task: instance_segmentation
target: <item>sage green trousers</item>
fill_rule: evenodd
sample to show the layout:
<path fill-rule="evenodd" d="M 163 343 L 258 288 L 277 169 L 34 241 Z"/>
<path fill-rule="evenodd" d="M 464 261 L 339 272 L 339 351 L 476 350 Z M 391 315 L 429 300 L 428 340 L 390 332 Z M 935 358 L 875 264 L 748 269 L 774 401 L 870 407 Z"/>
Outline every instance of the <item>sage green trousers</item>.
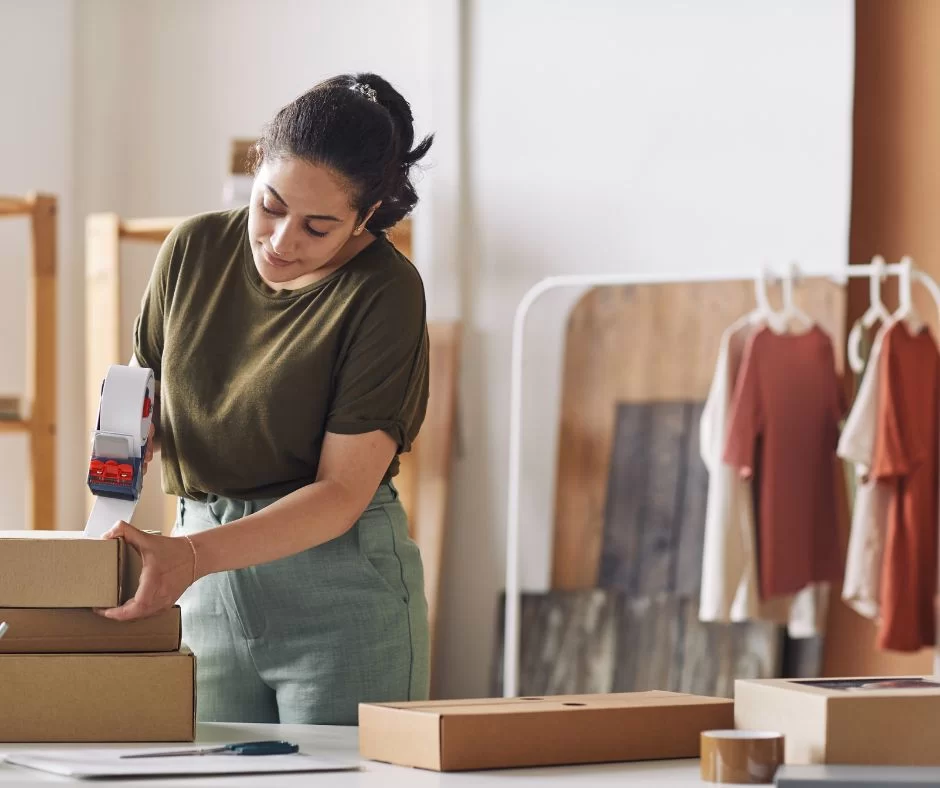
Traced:
<path fill-rule="evenodd" d="M 385 702 L 427 699 L 429 690 L 429 649 L 428 618 L 421 559 L 416 544 L 409 538 L 406 515 L 392 484 L 381 484 L 372 502 L 352 529 L 334 540 L 286 558 L 240 570 L 212 574 L 198 580 L 181 598 L 184 642 L 197 657 L 197 718 L 201 721 L 222 721 L 356 725 L 359 702 Z M 174 535 L 191 534 L 231 523 L 273 503 L 273 499 L 242 501 L 210 495 L 206 503 L 180 498 Z"/>

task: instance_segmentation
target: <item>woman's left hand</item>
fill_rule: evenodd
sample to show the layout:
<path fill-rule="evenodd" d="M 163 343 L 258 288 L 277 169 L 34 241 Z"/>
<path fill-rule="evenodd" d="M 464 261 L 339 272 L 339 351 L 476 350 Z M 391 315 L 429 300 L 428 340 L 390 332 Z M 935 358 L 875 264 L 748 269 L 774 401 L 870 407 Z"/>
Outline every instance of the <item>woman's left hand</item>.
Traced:
<path fill-rule="evenodd" d="M 104 617 L 116 620 L 130 620 L 148 617 L 168 609 L 174 605 L 194 580 L 195 555 L 187 540 L 183 538 L 144 533 L 124 521 L 119 521 L 113 528 L 103 535 L 104 539 L 123 538 L 129 546 L 141 555 L 142 568 L 137 592 L 134 597 L 118 607 L 95 611 Z"/>

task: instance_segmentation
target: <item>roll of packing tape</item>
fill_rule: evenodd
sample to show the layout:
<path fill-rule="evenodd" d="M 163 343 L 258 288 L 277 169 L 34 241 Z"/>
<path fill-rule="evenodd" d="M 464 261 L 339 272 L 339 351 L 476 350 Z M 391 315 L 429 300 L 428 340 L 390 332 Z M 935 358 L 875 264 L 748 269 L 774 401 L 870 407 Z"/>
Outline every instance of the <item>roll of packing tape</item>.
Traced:
<path fill-rule="evenodd" d="M 152 411 L 155 394 L 155 385 L 153 371 L 145 368 L 111 365 L 103 384 L 99 403 L 97 427 L 92 436 L 92 466 L 97 461 L 103 469 L 118 467 L 127 469 L 126 475 L 112 480 L 92 475 L 89 470 L 89 483 L 95 495 L 95 501 L 84 531 L 86 537 L 99 538 L 119 520 L 130 521 L 136 507 L 142 480 L 139 476 L 141 463 L 153 417 Z"/>
<path fill-rule="evenodd" d="M 784 762 L 784 737 L 781 733 L 766 731 L 736 730 L 713 730 L 702 732 L 700 737 L 701 761 L 701 777 L 705 782 L 732 784 L 752 784 L 771 783 L 778 767 Z"/>

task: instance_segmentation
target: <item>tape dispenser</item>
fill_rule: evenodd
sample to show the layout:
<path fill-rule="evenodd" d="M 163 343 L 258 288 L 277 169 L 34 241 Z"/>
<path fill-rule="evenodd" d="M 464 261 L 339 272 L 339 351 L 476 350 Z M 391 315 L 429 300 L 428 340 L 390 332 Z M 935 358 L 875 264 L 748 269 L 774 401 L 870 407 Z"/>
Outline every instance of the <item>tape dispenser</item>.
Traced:
<path fill-rule="evenodd" d="M 102 384 L 96 426 L 91 435 L 91 456 L 86 483 L 96 499 L 84 531 L 85 536 L 97 538 L 104 534 L 119 520 L 130 521 L 142 490 L 143 478 L 143 460 L 146 455 L 155 399 L 155 378 L 151 369 L 119 365 L 111 365 Z"/>

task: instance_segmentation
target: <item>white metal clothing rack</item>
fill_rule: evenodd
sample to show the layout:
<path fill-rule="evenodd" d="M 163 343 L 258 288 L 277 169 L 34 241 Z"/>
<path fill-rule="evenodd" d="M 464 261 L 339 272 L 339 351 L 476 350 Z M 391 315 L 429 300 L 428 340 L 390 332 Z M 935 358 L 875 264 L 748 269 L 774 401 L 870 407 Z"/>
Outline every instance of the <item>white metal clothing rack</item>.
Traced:
<path fill-rule="evenodd" d="M 541 280 L 527 291 L 517 306 L 514 318 L 511 357 L 511 384 L 509 454 L 509 485 L 507 509 L 503 684 L 504 697 L 514 697 L 518 694 L 520 640 L 519 533 L 522 421 L 522 391 L 524 375 L 524 349 L 526 320 L 532 306 L 547 292 L 564 288 L 592 286 L 644 285 L 746 281 L 740 274 L 703 274 L 692 277 L 680 272 L 667 273 L 581 274 L 549 277 Z M 850 265 L 818 271 L 795 269 L 798 278 L 825 278 L 843 285 L 850 278 L 866 278 L 878 273 L 888 276 L 910 277 L 910 281 L 922 284 L 931 293 L 940 315 L 940 287 L 932 277 L 912 267 L 908 257 L 902 262 L 877 267 L 871 264 Z M 935 672 L 940 674 L 940 651 L 935 658 Z"/>

